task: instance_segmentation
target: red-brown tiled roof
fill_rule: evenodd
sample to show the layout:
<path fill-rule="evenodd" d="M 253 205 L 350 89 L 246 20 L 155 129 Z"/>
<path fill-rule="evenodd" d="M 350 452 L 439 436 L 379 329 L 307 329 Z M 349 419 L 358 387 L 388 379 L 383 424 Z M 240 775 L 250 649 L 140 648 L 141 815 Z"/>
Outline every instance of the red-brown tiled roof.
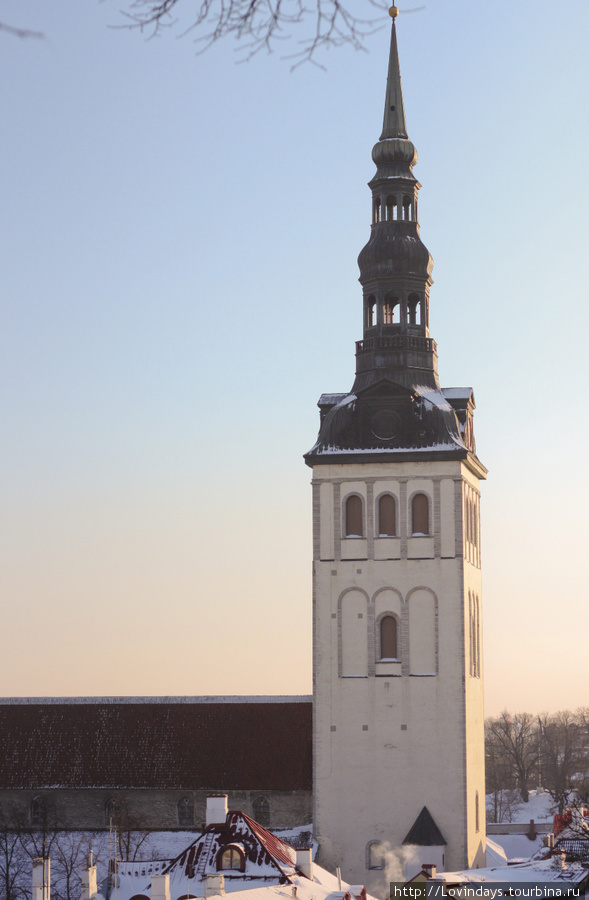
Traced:
<path fill-rule="evenodd" d="M 83 788 L 137 788 L 227 790 L 311 790 L 312 717 L 310 699 L 289 700 L 269 697 L 257 702 L 148 702 L 118 701 L 100 702 L 0 703 L 0 789 Z"/>

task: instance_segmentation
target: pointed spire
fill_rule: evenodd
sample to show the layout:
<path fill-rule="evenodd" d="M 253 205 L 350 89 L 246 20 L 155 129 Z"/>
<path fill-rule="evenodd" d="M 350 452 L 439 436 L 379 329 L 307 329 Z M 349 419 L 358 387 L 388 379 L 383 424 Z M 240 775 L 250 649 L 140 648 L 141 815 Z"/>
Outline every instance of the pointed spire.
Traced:
<path fill-rule="evenodd" d="M 391 37 L 387 83 L 383 124 L 383 128 L 380 140 L 391 138 L 408 138 L 406 127 L 399 61 L 396 34 L 395 17 L 392 19 Z M 390 13 L 393 16 L 397 7 L 392 7 Z"/>

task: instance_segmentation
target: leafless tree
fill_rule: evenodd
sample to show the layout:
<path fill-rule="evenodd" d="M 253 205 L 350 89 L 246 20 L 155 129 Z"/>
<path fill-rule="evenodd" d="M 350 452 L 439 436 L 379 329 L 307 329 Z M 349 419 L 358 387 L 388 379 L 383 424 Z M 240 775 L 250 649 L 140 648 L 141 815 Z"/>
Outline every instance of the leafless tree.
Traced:
<path fill-rule="evenodd" d="M 128 0 L 124 12 L 128 26 L 138 28 L 150 35 L 159 34 L 163 28 L 174 28 L 183 33 L 193 33 L 203 50 L 223 37 L 231 36 L 242 42 L 245 58 L 249 58 L 261 50 L 272 51 L 279 42 L 296 35 L 298 39 L 298 48 L 288 55 L 296 61 L 315 60 L 317 52 L 325 48 L 347 44 L 356 49 L 365 49 L 365 38 L 383 23 L 383 12 L 390 4 L 381 0 L 365 0 L 361 9 L 365 10 L 364 16 L 338 0 L 317 0 L 312 5 L 300 0 L 197 0 L 192 5 L 182 0 Z M 188 23 L 182 24 L 180 17 L 184 8 L 190 8 Z"/>
<path fill-rule="evenodd" d="M 494 753 L 501 759 L 506 782 L 509 776 L 513 783 L 505 783 L 504 788 L 518 787 L 523 802 L 528 802 L 530 789 L 533 785 L 537 776 L 538 758 L 538 725 L 535 717 L 527 713 L 520 713 L 513 715 L 505 711 L 499 717 L 486 721 L 486 741 L 492 743 Z"/>
<path fill-rule="evenodd" d="M 579 781 L 580 770 L 584 770 L 586 765 L 585 749 L 583 745 L 583 727 L 578 716 L 568 711 L 563 711 L 550 715 L 543 715 L 539 720 L 539 746 L 544 786 L 554 800 L 560 814 L 566 809 Z"/>
<path fill-rule="evenodd" d="M 114 797 L 114 809 L 111 824 L 116 835 L 116 853 L 119 860 L 132 862 L 148 858 L 152 852 L 151 839 L 151 832 L 146 826 L 140 814 L 133 810 L 126 797 Z"/>
<path fill-rule="evenodd" d="M 23 847 L 12 813 L 0 807 L 0 900 L 20 900 L 26 895 L 31 877 L 30 860 Z"/>

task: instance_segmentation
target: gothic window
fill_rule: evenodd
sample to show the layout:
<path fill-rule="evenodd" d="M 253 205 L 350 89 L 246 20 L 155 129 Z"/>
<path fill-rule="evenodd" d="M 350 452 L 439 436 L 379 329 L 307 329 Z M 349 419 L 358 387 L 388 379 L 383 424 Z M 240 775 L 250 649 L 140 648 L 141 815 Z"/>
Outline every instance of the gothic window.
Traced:
<path fill-rule="evenodd" d="M 270 810 L 269 803 L 266 797 L 261 796 L 255 799 L 253 803 L 253 817 L 261 826 L 268 827 L 270 824 Z"/>
<path fill-rule="evenodd" d="M 178 804 L 178 821 L 179 825 L 188 826 L 192 826 L 194 823 L 194 807 L 193 800 L 189 797 L 183 797 Z"/>
<path fill-rule="evenodd" d="M 348 538 L 362 538 L 364 533 L 363 524 L 363 517 L 362 500 L 359 496 L 354 494 L 349 496 L 346 500 L 345 505 L 345 536 Z"/>
<path fill-rule="evenodd" d="M 105 805 L 105 822 L 107 826 L 116 818 L 117 809 L 117 805 L 116 800 L 110 798 Z"/>
<path fill-rule="evenodd" d="M 406 222 L 411 220 L 411 199 L 407 196 L 403 196 L 403 218 Z"/>
<path fill-rule="evenodd" d="M 398 648 L 397 619 L 391 615 L 384 615 L 380 621 L 380 659 L 398 659 Z"/>
<path fill-rule="evenodd" d="M 429 526 L 429 501 L 428 496 L 422 493 L 418 493 L 413 496 L 411 509 L 412 513 L 412 527 L 411 531 L 413 536 L 418 536 L 429 535 L 430 531 Z"/>
<path fill-rule="evenodd" d="M 376 325 L 376 301 L 374 296 L 370 296 L 367 300 L 366 305 L 366 327 L 372 327 Z"/>
<path fill-rule="evenodd" d="M 37 796 L 31 801 L 30 812 L 30 820 L 32 826 L 40 826 L 44 824 L 45 814 L 45 804 L 43 799 L 41 796 Z"/>
<path fill-rule="evenodd" d="M 230 845 L 220 850 L 217 856 L 217 869 L 226 871 L 230 870 L 243 872 L 245 868 L 245 862 L 243 853 L 241 849 L 235 846 Z"/>
<path fill-rule="evenodd" d="M 384 849 L 381 841 L 371 841 L 367 847 L 367 869 L 383 869 L 384 865 Z"/>
<path fill-rule="evenodd" d="M 381 202 L 380 198 L 376 198 L 374 202 L 374 223 L 377 223 L 381 221 Z"/>
<path fill-rule="evenodd" d="M 397 204 L 395 196 L 387 196 L 386 200 L 385 209 L 385 217 L 387 221 L 392 221 L 397 219 Z"/>
<path fill-rule="evenodd" d="M 418 294 L 412 294 L 408 296 L 407 307 L 407 324 L 414 325 L 421 324 L 418 320 L 418 313 L 420 309 L 420 302 Z"/>
<path fill-rule="evenodd" d="M 384 494 L 379 498 L 378 505 L 378 537 L 391 537 L 396 536 L 396 505 L 395 498 L 389 494 Z"/>
<path fill-rule="evenodd" d="M 382 311 L 382 321 L 384 325 L 389 325 L 396 324 L 399 320 L 398 315 L 399 299 L 395 297 L 389 297 L 383 302 Z"/>

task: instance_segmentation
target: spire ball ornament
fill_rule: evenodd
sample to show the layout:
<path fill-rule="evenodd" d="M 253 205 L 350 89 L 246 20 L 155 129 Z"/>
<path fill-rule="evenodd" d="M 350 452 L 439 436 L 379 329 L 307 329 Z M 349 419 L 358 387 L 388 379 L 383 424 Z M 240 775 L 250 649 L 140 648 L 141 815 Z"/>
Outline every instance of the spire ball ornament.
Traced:
<path fill-rule="evenodd" d="M 393 6 L 389 8 L 389 14 L 391 18 L 395 19 L 399 14 L 399 9 L 394 4 Z"/>

